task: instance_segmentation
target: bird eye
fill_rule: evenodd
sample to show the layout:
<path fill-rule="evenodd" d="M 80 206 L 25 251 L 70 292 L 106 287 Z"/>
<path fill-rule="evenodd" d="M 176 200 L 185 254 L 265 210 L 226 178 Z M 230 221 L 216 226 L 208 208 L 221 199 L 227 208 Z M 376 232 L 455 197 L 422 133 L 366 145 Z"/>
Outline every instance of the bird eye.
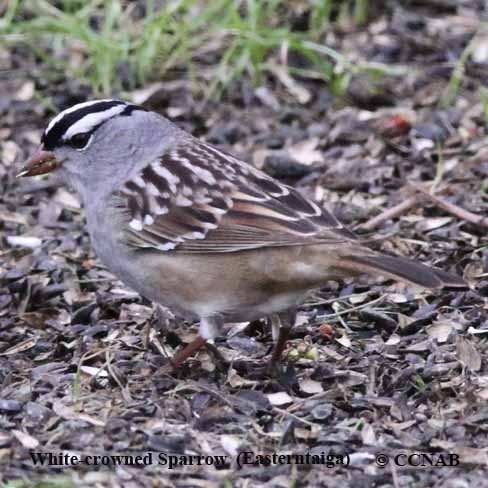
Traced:
<path fill-rule="evenodd" d="M 82 149 L 86 147 L 90 141 L 91 135 L 90 133 L 81 133 L 73 135 L 68 142 L 70 146 L 76 149 Z"/>

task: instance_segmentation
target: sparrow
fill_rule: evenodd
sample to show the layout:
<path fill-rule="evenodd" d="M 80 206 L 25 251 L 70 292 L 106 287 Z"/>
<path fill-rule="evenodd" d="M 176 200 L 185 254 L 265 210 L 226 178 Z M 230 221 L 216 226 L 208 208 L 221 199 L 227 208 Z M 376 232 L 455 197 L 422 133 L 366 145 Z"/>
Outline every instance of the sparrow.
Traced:
<path fill-rule="evenodd" d="M 43 133 L 40 147 L 17 176 L 32 176 L 52 172 L 81 195 L 92 244 L 99 258 L 111 272 L 141 295 L 172 310 L 176 315 L 190 321 L 199 321 L 199 337 L 179 353 L 172 362 L 176 368 L 196 350 L 218 337 L 225 322 L 240 322 L 271 317 L 273 336 L 276 342 L 272 358 L 273 364 L 281 357 L 293 319 L 294 312 L 312 290 L 322 287 L 329 281 L 366 274 L 391 278 L 429 289 L 463 288 L 467 285 L 460 277 L 406 258 L 377 253 L 337 220 L 328 210 L 253 166 L 212 145 L 194 137 L 160 115 L 137 105 L 117 100 L 108 99 L 84 102 L 64 110 L 50 121 Z"/>

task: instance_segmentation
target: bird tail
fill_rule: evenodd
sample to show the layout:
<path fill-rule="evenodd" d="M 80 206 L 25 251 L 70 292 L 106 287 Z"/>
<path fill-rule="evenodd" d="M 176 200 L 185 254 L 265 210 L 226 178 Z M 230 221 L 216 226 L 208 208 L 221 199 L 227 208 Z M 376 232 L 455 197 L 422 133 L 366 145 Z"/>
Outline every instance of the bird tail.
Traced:
<path fill-rule="evenodd" d="M 341 267 L 362 273 L 373 274 L 381 274 L 388 277 L 430 289 L 451 288 L 467 288 L 467 283 L 459 276 L 445 272 L 439 269 L 427 266 L 406 258 L 377 254 L 369 255 L 351 255 L 345 256 L 341 261 Z"/>

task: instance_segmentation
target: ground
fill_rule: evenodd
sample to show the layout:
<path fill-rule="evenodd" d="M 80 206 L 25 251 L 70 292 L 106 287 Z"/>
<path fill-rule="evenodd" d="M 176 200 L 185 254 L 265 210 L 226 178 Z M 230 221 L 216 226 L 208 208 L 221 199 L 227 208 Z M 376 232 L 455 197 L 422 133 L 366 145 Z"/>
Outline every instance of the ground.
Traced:
<path fill-rule="evenodd" d="M 486 486 L 488 415 L 488 273 L 487 233 L 488 187 L 487 107 L 484 86 L 488 79 L 486 13 L 481 2 L 439 1 L 399 3 L 390 1 L 385 12 L 376 12 L 366 27 L 339 30 L 328 40 L 354 63 L 359 60 L 403 67 L 402 75 L 372 77 L 356 71 L 342 97 L 332 92 L 324 82 L 306 77 L 266 76 L 257 88 L 245 77 L 234 82 L 219 100 L 204 100 L 185 75 L 123 94 L 172 119 L 177 125 L 247 160 L 320 202 L 358 233 L 374 239 L 376 247 L 463 275 L 471 288 L 465 291 L 422 291 L 380 279 L 329 283 L 302 307 L 285 355 L 287 365 L 280 375 L 271 377 L 265 369 L 272 348 L 271 329 L 264 321 L 229 328 L 216 345 L 230 365 L 218 368 L 205 350 L 170 375 L 164 369 L 173 353 L 196 336 L 195 324 L 185 323 L 129 290 L 101 265 L 90 246 L 78 197 L 52 180 L 20 181 L 14 178 L 23 161 L 36 147 L 44 126 L 56 111 L 92 97 L 91 89 L 70 77 L 47 78 L 41 62 L 22 44 L 1 52 L 0 91 L 0 188 L 0 480 L 4 487 L 37 486 L 77 486 L 260 487 L 320 486 L 329 487 Z M 74 466 L 33 465 L 32 452 L 79 456 L 152 453 L 152 463 L 140 466 L 103 466 L 85 463 Z M 275 460 L 269 466 L 243 463 L 243 454 L 331 454 L 333 463 L 296 465 Z M 157 463 L 159 455 L 228 456 L 222 465 L 178 466 Z M 426 459 L 408 455 L 426 453 Z"/>

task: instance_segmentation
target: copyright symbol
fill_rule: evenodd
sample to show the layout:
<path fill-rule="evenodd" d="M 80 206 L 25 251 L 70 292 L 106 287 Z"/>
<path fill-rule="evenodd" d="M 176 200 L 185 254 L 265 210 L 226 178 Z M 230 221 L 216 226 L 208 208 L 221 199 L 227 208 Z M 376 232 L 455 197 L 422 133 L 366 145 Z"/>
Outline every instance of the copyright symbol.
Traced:
<path fill-rule="evenodd" d="M 387 455 L 385 454 L 381 454 L 376 455 L 376 459 L 375 459 L 377 466 L 381 467 L 385 467 L 389 462 L 389 459 Z"/>

